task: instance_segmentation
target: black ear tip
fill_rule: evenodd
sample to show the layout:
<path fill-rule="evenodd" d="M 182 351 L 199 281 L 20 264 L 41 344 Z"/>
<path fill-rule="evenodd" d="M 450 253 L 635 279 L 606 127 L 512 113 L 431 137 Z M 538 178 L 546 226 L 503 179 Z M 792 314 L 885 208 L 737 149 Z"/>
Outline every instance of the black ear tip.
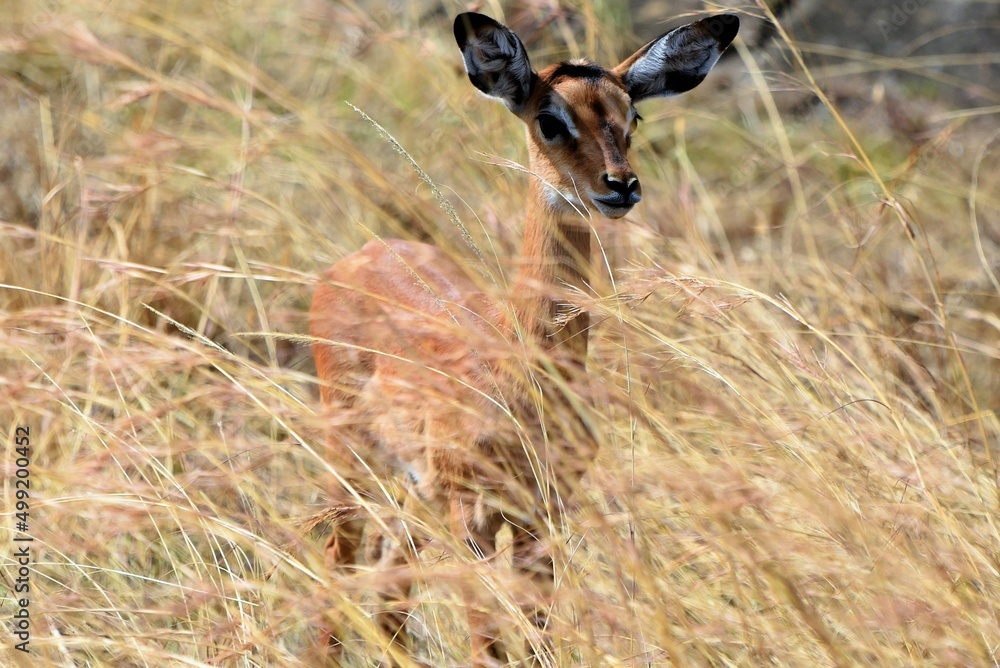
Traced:
<path fill-rule="evenodd" d="M 471 35 L 476 35 L 483 27 L 495 26 L 499 25 L 495 20 L 485 15 L 473 12 L 465 12 L 456 16 L 453 29 L 456 41 L 461 49 L 464 49 Z"/>
<path fill-rule="evenodd" d="M 462 13 L 456 16 L 453 27 L 455 39 L 460 49 L 464 49 L 468 40 L 468 35 L 471 29 L 471 22 L 469 18 L 469 13 Z"/>
<path fill-rule="evenodd" d="M 703 20 L 703 24 L 718 41 L 720 49 L 720 51 L 728 47 L 738 34 L 740 23 L 739 16 L 732 14 L 723 14 L 710 17 Z"/>

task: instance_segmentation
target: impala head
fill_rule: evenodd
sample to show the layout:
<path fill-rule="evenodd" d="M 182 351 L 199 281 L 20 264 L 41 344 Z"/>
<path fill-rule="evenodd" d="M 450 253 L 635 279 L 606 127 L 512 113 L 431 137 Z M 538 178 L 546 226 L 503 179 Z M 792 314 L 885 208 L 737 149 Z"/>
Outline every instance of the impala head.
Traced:
<path fill-rule="evenodd" d="M 610 70 L 586 60 L 574 60 L 533 71 L 524 44 L 509 28 L 482 14 L 464 13 L 455 18 L 454 30 L 470 80 L 483 94 L 500 100 L 527 125 L 532 169 L 545 185 L 546 203 L 556 211 L 570 211 L 584 207 L 614 219 L 624 216 L 641 198 L 641 185 L 626 156 L 639 118 L 634 104 L 647 98 L 674 95 L 693 89 L 703 80 L 738 33 L 739 21 L 735 15 L 718 15 L 675 29 L 651 42 Z"/>

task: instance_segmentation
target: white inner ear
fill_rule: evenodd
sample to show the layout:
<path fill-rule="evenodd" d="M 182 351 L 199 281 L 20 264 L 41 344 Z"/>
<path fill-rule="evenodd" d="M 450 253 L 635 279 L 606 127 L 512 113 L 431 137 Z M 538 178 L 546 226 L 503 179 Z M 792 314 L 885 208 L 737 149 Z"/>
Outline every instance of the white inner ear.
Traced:
<path fill-rule="evenodd" d="M 714 42 L 684 39 L 672 40 L 669 35 L 652 46 L 649 51 L 630 68 L 629 75 L 641 78 L 654 78 L 664 72 L 672 72 L 683 71 L 701 74 L 707 74 L 718 60 L 721 54 Z"/>
<path fill-rule="evenodd" d="M 527 53 L 514 34 L 504 29 L 494 28 L 484 35 L 470 40 L 464 55 L 465 70 L 471 75 L 487 74 L 494 80 L 494 89 L 488 92 L 480 91 L 489 97 L 498 98 L 509 108 L 513 108 L 515 96 L 525 97 L 531 77 L 531 69 Z"/>
<path fill-rule="evenodd" d="M 527 63 L 524 63 L 523 52 L 520 53 L 519 45 L 514 35 L 503 30 L 495 29 L 491 35 L 492 39 L 496 44 L 501 54 L 508 57 L 518 57 L 512 64 L 516 67 L 522 67 Z"/>
<path fill-rule="evenodd" d="M 625 77 L 626 83 L 636 83 L 654 89 L 669 83 L 669 77 L 674 74 L 682 74 L 688 76 L 706 76 L 722 55 L 717 42 L 713 39 L 704 37 L 686 25 L 669 33 L 653 43 L 647 52 L 630 67 Z M 652 95 L 669 95 L 673 92 L 667 87 L 656 93 L 648 93 Z"/>

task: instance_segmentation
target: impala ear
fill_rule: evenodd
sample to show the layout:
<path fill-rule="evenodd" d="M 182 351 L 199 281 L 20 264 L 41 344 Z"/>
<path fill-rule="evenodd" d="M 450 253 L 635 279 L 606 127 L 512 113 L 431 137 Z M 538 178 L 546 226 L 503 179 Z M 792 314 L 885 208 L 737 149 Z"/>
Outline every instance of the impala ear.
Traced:
<path fill-rule="evenodd" d="M 700 84 L 738 33 L 740 23 L 738 16 L 725 14 L 711 17 L 678 28 L 650 42 L 615 68 L 614 73 L 621 77 L 633 102 L 652 97 L 673 95 L 685 92 Z"/>
<path fill-rule="evenodd" d="M 526 49 L 521 41 L 510 29 L 489 17 L 478 13 L 464 13 L 457 16 L 454 23 L 454 32 L 457 43 L 463 54 L 466 71 L 472 84 L 486 95 L 502 100 L 511 111 L 515 111 L 529 98 L 536 74 L 531 69 Z"/>

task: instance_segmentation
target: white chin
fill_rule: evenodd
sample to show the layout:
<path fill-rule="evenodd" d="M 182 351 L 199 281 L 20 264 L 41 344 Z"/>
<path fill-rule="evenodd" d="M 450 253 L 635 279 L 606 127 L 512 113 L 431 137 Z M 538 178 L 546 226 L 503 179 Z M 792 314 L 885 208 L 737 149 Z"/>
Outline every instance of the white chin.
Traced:
<path fill-rule="evenodd" d="M 562 193 L 550 187 L 546 191 L 548 202 L 552 209 L 556 211 L 566 213 L 581 212 L 586 208 L 583 204 L 574 194 L 566 193 Z"/>

